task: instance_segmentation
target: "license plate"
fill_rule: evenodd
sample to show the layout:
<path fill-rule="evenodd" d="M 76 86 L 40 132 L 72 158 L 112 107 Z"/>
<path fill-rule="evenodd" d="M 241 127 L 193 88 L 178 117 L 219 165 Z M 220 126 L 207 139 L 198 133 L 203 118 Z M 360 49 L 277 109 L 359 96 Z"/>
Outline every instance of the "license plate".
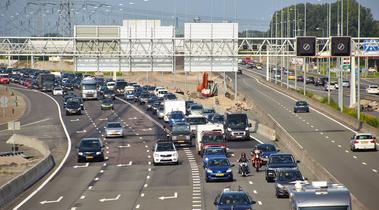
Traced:
<path fill-rule="evenodd" d="M 181 140 L 179 141 L 178 142 L 178 143 L 182 143 L 186 142 Z"/>
<path fill-rule="evenodd" d="M 220 177 L 225 175 L 222 173 L 218 173 L 217 172 L 216 176 Z"/>
<path fill-rule="evenodd" d="M 369 142 L 367 141 L 362 141 L 359 143 L 366 144 Z"/>
<path fill-rule="evenodd" d="M 86 156 L 87 159 L 93 159 L 93 156 Z"/>

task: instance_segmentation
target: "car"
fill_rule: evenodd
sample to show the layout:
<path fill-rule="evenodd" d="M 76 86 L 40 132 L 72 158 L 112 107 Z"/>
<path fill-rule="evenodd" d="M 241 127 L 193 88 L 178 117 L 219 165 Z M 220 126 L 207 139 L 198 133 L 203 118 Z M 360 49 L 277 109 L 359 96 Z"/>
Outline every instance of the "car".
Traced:
<path fill-rule="evenodd" d="M 83 138 L 82 140 L 81 138 L 79 145 L 75 148 L 77 148 L 77 158 L 78 162 L 91 161 L 104 161 L 104 145 L 101 140 L 100 138 Z"/>
<path fill-rule="evenodd" d="M 356 133 L 358 134 L 354 134 L 351 139 L 350 144 L 351 151 L 364 150 L 372 150 L 376 151 L 377 150 L 375 138 L 371 133 Z"/>
<path fill-rule="evenodd" d="M 192 104 L 189 108 L 189 114 L 192 115 L 202 115 L 203 113 L 203 106 L 200 104 Z"/>
<path fill-rule="evenodd" d="M 170 111 L 168 118 L 168 122 L 171 127 L 175 124 L 179 122 L 185 122 L 186 120 L 184 113 L 181 111 L 172 111 L 171 113 Z"/>
<path fill-rule="evenodd" d="M 123 132 L 123 127 L 121 123 L 119 122 L 107 122 L 104 128 L 105 129 L 105 133 L 107 138 L 114 137 L 122 137 L 124 136 Z"/>
<path fill-rule="evenodd" d="M 146 104 L 146 110 L 152 110 L 152 106 L 157 100 L 158 102 L 158 97 L 154 95 L 152 95 L 152 97 L 151 95 L 149 99 L 148 97 L 148 100 Z"/>
<path fill-rule="evenodd" d="M 101 110 L 112 109 L 113 111 L 114 107 L 114 103 L 112 99 L 106 98 L 102 100 L 101 105 Z"/>
<path fill-rule="evenodd" d="M 302 75 L 298 75 L 297 77 L 297 81 L 303 82 L 304 81 L 304 77 Z"/>
<path fill-rule="evenodd" d="M 188 123 L 184 122 L 178 122 L 174 124 L 173 124 L 170 135 L 171 140 L 172 140 L 175 145 L 187 145 L 192 146 L 192 141 L 191 137 L 192 137 L 191 133 L 190 126 Z"/>
<path fill-rule="evenodd" d="M 55 96 L 59 95 L 63 95 L 63 89 L 60 87 L 55 87 L 52 92 L 53 95 Z"/>
<path fill-rule="evenodd" d="M 369 94 L 379 94 L 379 86 L 377 85 L 369 85 L 366 89 L 366 93 Z"/>
<path fill-rule="evenodd" d="M 253 209 L 253 205 L 257 203 L 245 192 L 244 192 L 240 187 L 238 191 L 232 191 L 228 188 L 222 191 L 215 199 L 214 204 L 215 205 L 217 210 L 233 210 L 231 209 L 238 210 L 251 210 Z"/>
<path fill-rule="evenodd" d="M 108 98 L 115 99 L 115 95 L 116 96 L 114 92 L 112 90 L 108 89 L 106 89 L 105 91 L 104 89 L 103 95 L 102 93 L 103 98 Z"/>
<path fill-rule="evenodd" d="M 337 89 L 336 84 L 335 82 L 330 82 L 330 84 L 328 84 L 326 83 L 324 87 L 325 92 L 326 91 L 331 90 L 336 90 Z"/>
<path fill-rule="evenodd" d="M 288 169 L 284 168 L 282 169 L 278 169 L 276 170 L 275 187 L 275 194 L 277 198 L 288 198 L 289 196 L 288 188 L 294 186 L 296 182 L 304 182 L 305 180 L 301 173 L 298 169 Z"/>
<path fill-rule="evenodd" d="M 208 115 L 214 114 L 216 112 L 214 108 L 204 108 L 203 111 L 202 115 L 206 117 L 208 118 L 206 119 L 210 119 L 208 117 Z"/>
<path fill-rule="evenodd" d="M 156 101 L 152 104 L 152 108 L 151 109 L 153 114 L 157 114 L 157 112 L 160 106 L 161 106 L 161 102 L 160 101 Z"/>
<path fill-rule="evenodd" d="M 209 122 L 215 124 L 224 124 L 225 120 L 225 119 L 224 115 L 218 114 L 217 113 L 215 114 L 210 118 Z"/>
<path fill-rule="evenodd" d="M 204 165 L 205 173 L 205 180 L 206 182 L 215 181 L 233 181 L 233 174 L 232 167 L 234 167 L 234 165 L 229 162 L 228 158 L 224 157 L 212 157 L 214 158 L 209 158 L 206 165 Z"/>
<path fill-rule="evenodd" d="M 316 86 L 325 86 L 328 82 L 328 77 L 319 77 L 315 79 L 314 84 Z"/>
<path fill-rule="evenodd" d="M 295 80 L 296 78 L 294 74 L 289 74 L 288 77 L 289 80 Z"/>
<path fill-rule="evenodd" d="M 73 99 L 78 101 L 81 107 L 81 110 L 84 110 L 84 102 L 82 98 L 83 97 L 79 97 L 75 96 L 77 97 L 73 97 Z"/>
<path fill-rule="evenodd" d="M 276 170 L 280 168 L 288 168 L 297 169 L 297 163 L 299 163 L 299 161 L 295 161 L 295 160 L 292 154 L 286 153 L 278 153 L 270 155 L 269 159 L 266 165 L 265 177 L 267 182 L 272 182 L 275 180 L 276 174 Z"/>
<path fill-rule="evenodd" d="M 165 99 L 163 100 L 176 100 L 177 98 L 175 94 L 173 93 L 168 93 L 166 94 L 165 94 L 163 98 Z"/>
<path fill-rule="evenodd" d="M 186 113 L 184 114 L 189 115 L 190 113 L 190 108 L 194 103 L 195 105 L 195 102 L 191 100 L 186 100 L 185 103 L 186 109 Z"/>
<path fill-rule="evenodd" d="M 163 164 L 179 164 L 179 158 L 178 153 L 174 144 L 172 141 L 158 140 L 155 144 L 154 148 L 153 157 L 153 163 L 154 165 Z"/>
<path fill-rule="evenodd" d="M 161 119 L 163 119 L 165 115 L 164 111 L 164 107 L 161 103 L 158 108 L 156 113 L 158 118 Z"/>
<path fill-rule="evenodd" d="M 66 102 L 65 108 L 66 112 L 66 116 L 74 114 L 81 115 L 81 113 L 82 109 L 79 101 L 74 98 L 69 98 Z"/>
<path fill-rule="evenodd" d="M 139 104 L 143 105 L 141 104 L 145 104 L 149 101 L 148 100 L 150 97 L 151 96 L 150 93 L 146 92 L 142 93 L 139 97 Z"/>
<path fill-rule="evenodd" d="M 202 154 L 203 156 L 203 165 L 207 165 L 208 161 L 213 158 L 219 157 L 223 158 L 228 156 L 227 155 L 225 148 L 220 146 L 211 146 L 204 149 Z"/>
<path fill-rule="evenodd" d="M 110 90 L 113 91 L 115 88 L 116 84 L 117 83 L 113 81 L 109 81 L 106 83 L 106 87 Z"/>
<path fill-rule="evenodd" d="M 350 81 L 348 80 L 343 80 L 342 83 L 342 87 L 346 87 L 349 88 L 350 86 Z"/>
<path fill-rule="evenodd" d="M 264 165 L 266 164 L 269 158 L 272 154 L 275 154 L 279 152 L 281 150 L 279 150 L 274 146 L 276 145 L 270 144 L 257 144 L 256 146 L 261 152 L 261 157 L 263 166 Z"/>
<path fill-rule="evenodd" d="M 306 84 L 315 84 L 315 78 L 312 76 L 308 76 L 310 77 L 306 77 Z"/>
<path fill-rule="evenodd" d="M 296 101 L 294 108 L 294 113 L 304 112 L 308 113 L 309 111 L 309 106 L 307 102 L 305 101 Z"/>

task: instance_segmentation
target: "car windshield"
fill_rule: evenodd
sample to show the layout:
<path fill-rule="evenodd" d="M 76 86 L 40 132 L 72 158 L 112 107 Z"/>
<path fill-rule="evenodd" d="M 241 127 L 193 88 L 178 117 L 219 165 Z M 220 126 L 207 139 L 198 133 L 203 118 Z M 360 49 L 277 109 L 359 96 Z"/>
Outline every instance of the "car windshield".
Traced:
<path fill-rule="evenodd" d="M 163 90 L 165 91 L 160 91 L 157 93 L 162 94 L 167 94 L 167 91 Z"/>
<path fill-rule="evenodd" d="M 206 118 L 202 117 L 189 117 L 191 118 L 187 118 L 187 122 L 191 124 L 189 125 L 197 125 L 206 124 L 207 120 L 206 122 Z"/>
<path fill-rule="evenodd" d="M 105 99 L 101 102 L 104 104 L 111 104 L 114 102 L 110 99 Z"/>
<path fill-rule="evenodd" d="M 200 105 L 192 105 L 191 108 L 191 110 L 201 110 L 204 108 Z"/>
<path fill-rule="evenodd" d="M 361 140 L 372 139 L 372 135 L 359 135 L 355 138 Z"/>
<path fill-rule="evenodd" d="M 300 207 L 299 210 L 347 210 L 348 208 L 351 209 L 347 206 L 324 206 L 322 207 Z"/>
<path fill-rule="evenodd" d="M 174 125 L 172 129 L 172 132 L 186 132 L 190 131 L 190 126 L 188 125 Z"/>
<path fill-rule="evenodd" d="M 209 159 L 208 165 L 211 166 L 228 166 L 230 165 L 228 159 L 211 159 L 210 161 Z"/>
<path fill-rule="evenodd" d="M 173 94 L 168 94 L 167 93 L 166 98 L 172 100 L 178 98 Z"/>
<path fill-rule="evenodd" d="M 238 193 L 239 194 L 235 193 L 237 194 L 223 194 L 220 199 L 219 204 L 222 205 L 230 206 L 243 205 L 250 205 L 250 201 L 247 195 L 246 194 Z"/>
<path fill-rule="evenodd" d="M 370 85 L 369 88 L 378 88 L 378 86 L 374 85 Z"/>
<path fill-rule="evenodd" d="M 83 84 L 82 87 L 83 90 L 96 90 L 96 84 Z"/>
<path fill-rule="evenodd" d="M 96 148 L 100 147 L 100 143 L 99 140 L 82 140 L 80 144 L 80 147 L 91 148 Z"/>
<path fill-rule="evenodd" d="M 282 164 L 293 163 L 295 162 L 292 156 L 286 155 L 279 155 L 275 156 L 271 156 L 271 161 L 269 162 L 276 164 Z"/>
<path fill-rule="evenodd" d="M 220 143 L 224 142 L 224 139 L 222 135 L 204 135 L 202 138 L 202 142 L 205 143 Z"/>
<path fill-rule="evenodd" d="M 172 143 L 158 143 L 157 146 L 156 150 L 157 152 L 170 151 L 175 151 L 175 149 Z"/>
<path fill-rule="evenodd" d="M 300 101 L 296 102 L 296 105 L 299 106 L 306 106 L 307 104 L 307 102 L 303 101 Z"/>
<path fill-rule="evenodd" d="M 298 171 L 292 170 L 294 171 L 283 171 L 279 172 L 277 176 L 279 181 L 290 181 L 288 182 L 299 180 L 303 180 L 303 178 L 300 172 Z"/>
<path fill-rule="evenodd" d="M 116 122 L 117 123 L 109 123 L 107 124 L 107 128 L 121 128 L 122 127 L 121 124 Z"/>
<path fill-rule="evenodd" d="M 208 148 L 204 151 L 204 155 L 225 155 L 225 151 L 224 148 L 220 147 L 210 147 L 212 148 Z"/>
<path fill-rule="evenodd" d="M 247 127 L 247 116 L 243 114 L 237 114 L 235 115 L 229 115 L 227 118 L 227 123 L 230 128 L 242 128 Z"/>
<path fill-rule="evenodd" d="M 175 114 L 171 114 L 171 118 L 178 119 L 184 118 L 184 115 L 181 113 L 173 113 Z"/>
<path fill-rule="evenodd" d="M 224 116 L 220 115 L 215 115 L 212 120 L 214 121 L 212 122 L 219 123 L 223 123 L 224 121 Z"/>
<path fill-rule="evenodd" d="M 261 150 L 263 152 L 276 152 L 276 149 L 274 145 L 264 144 L 259 145 L 257 146 L 259 150 Z"/>

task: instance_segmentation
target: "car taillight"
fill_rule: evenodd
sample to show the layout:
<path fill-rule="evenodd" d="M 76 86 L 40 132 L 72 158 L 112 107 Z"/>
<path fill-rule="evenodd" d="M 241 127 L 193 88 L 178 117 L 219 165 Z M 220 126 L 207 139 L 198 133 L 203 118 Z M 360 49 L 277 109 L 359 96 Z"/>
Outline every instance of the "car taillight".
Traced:
<path fill-rule="evenodd" d="M 360 142 L 356 140 L 355 139 L 353 143 L 356 144 L 358 144 Z"/>
<path fill-rule="evenodd" d="M 371 143 L 376 143 L 374 139 L 369 142 Z"/>

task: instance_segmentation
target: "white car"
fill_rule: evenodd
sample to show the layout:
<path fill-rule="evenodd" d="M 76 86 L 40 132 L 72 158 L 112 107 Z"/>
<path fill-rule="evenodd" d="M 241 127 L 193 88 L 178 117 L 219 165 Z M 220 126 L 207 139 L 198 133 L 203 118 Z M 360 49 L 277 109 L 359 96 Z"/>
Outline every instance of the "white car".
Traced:
<path fill-rule="evenodd" d="M 107 122 L 104 128 L 105 130 L 106 136 L 107 138 L 114 137 L 122 137 L 124 136 L 123 127 L 121 123 L 119 122 Z"/>
<path fill-rule="evenodd" d="M 112 81 L 108 82 L 107 81 L 106 85 L 108 89 L 113 91 L 115 87 L 116 83 Z"/>
<path fill-rule="evenodd" d="M 178 164 L 179 162 L 178 152 L 177 151 L 175 146 L 172 141 L 158 141 L 155 145 L 153 155 L 153 161 L 154 165 L 161 164 Z"/>
<path fill-rule="evenodd" d="M 60 87 L 55 87 L 52 92 L 53 95 L 55 96 L 59 95 L 63 95 L 63 89 Z"/>
<path fill-rule="evenodd" d="M 330 83 L 330 85 L 328 84 L 325 85 L 324 88 L 325 91 L 330 90 L 336 90 L 337 86 L 336 88 L 336 83 Z"/>
<path fill-rule="evenodd" d="M 366 93 L 371 94 L 379 94 L 379 89 L 378 85 L 369 85 L 366 89 Z"/>
<path fill-rule="evenodd" d="M 351 138 L 350 145 L 352 151 L 363 150 L 372 150 L 377 151 L 375 137 L 370 133 L 359 133 L 357 134 L 356 134 Z"/>

